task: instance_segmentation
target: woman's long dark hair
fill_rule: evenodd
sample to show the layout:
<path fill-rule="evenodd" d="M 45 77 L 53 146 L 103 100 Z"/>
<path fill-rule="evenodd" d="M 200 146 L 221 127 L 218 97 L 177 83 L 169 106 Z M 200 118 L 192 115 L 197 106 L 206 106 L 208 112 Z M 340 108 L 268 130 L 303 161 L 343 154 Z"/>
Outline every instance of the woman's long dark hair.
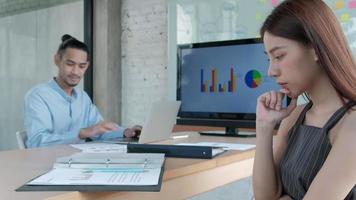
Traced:
<path fill-rule="evenodd" d="M 260 30 L 262 39 L 266 31 L 276 36 L 293 40 L 310 47 L 314 48 L 320 65 L 325 71 L 331 81 L 332 85 L 336 89 L 340 96 L 350 100 L 356 101 L 356 65 L 344 34 L 340 24 L 330 8 L 321 0 L 286 0 L 276 7 L 264 22 Z"/>

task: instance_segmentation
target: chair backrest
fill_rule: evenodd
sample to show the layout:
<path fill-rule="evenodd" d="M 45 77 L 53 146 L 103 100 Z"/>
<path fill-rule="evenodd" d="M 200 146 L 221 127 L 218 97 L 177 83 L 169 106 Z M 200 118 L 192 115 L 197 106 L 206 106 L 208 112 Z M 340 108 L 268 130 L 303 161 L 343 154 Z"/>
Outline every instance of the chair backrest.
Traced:
<path fill-rule="evenodd" d="M 26 131 L 19 131 L 15 133 L 17 134 L 16 135 L 18 146 L 19 149 L 26 149 L 26 145 L 27 135 Z"/>

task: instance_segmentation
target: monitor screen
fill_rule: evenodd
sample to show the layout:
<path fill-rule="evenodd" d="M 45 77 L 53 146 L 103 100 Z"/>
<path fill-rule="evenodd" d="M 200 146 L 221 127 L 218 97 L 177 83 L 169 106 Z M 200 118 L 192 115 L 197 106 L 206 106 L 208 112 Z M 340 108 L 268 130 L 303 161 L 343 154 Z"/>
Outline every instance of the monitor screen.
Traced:
<path fill-rule="evenodd" d="M 246 39 L 239 40 L 178 45 L 178 89 L 177 97 L 182 103 L 179 115 L 180 118 L 189 117 L 187 118 L 246 120 L 255 120 L 256 102 L 258 97 L 266 91 L 274 90 L 278 91 L 280 87 L 275 80 L 267 75 L 269 64 L 268 59 L 264 52 L 264 47 L 262 42 L 258 39 Z M 288 101 L 284 100 L 284 107 Z"/>

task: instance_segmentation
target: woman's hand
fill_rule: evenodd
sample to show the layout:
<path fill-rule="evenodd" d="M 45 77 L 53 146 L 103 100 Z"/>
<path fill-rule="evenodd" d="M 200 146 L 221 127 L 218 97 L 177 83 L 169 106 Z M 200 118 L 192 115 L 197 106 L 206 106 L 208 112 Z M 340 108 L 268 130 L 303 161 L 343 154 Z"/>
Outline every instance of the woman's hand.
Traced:
<path fill-rule="evenodd" d="M 279 200 L 293 200 L 290 196 L 286 195 L 282 196 Z"/>
<path fill-rule="evenodd" d="M 259 123 L 263 123 L 268 124 L 274 126 L 283 119 L 285 118 L 296 108 L 297 104 L 297 99 L 293 98 L 288 106 L 289 107 L 283 108 L 282 105 L 282 101 L 285 95 L 289 93 L 290 92 L 284 89 L 283 89 L 279 92 L 273 91 L 267 92 L 260 96 L 257 101 L 256 116 L 256 121 Z"/>

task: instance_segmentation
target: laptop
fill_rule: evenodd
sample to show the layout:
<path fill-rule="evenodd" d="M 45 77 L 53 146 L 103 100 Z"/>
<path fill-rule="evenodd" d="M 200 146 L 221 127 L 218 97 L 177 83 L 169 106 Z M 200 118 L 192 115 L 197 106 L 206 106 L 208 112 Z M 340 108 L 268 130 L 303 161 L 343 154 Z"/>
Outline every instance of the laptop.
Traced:
<path fill-rule="evenodd" d="M 116 138 L 108 141 L 106 140 L 102 142 L 119 143 L 141 143 L 139 144 L 155 142 L 168 139 L 171 135 L 173 127 L 176 122 L 176 119 L 181 102 L 179 101 L 169 101 L 158 101 L 153 103 L 146 118 L 146 120 L 144 124 L 139 138 Z"/>

